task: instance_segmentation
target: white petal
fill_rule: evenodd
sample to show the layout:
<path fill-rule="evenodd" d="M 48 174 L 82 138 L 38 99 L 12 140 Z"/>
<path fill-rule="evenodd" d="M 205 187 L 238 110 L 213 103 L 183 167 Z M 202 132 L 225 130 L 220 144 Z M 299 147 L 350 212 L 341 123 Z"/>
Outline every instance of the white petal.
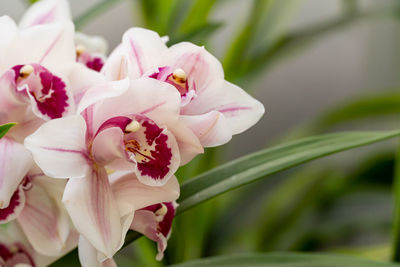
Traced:
<path fill-rule="evenodd" d="M 170 66 L 174 69 L 180 68 L 184 70 L 189 80 L 189 85 L 195 80 L 196 93 L 200 92 L 215 80 L 224 78 L 224 72 L 221 63 L 203 47 L 200 47 L 188 42 L 181 42 L 170 47 L 166 55 L 162 57 L 165 60 L 164 65 Z"/>
<path fill-rule="evenodd" d="M 146 74 L 150 75 L 155 72 L 158 71 L 158 67 L 160 67 L 160 58 L 162 54 L 166 52 L 168 48 L 166 46 L 163 40 L 156 32 L 149 30 L 141 28 L 132 28 L 123 35 L 122 43 L 128 54 L 129 65 L 129 77 L 132 79 L 138 78 Z"/>
<path fill-rule="evenodd" d="M 25 139 L 25 147 L 32 152 L 35 161 L 47 176 L 55 178 L 84 178 L 90 170 L 90 167 L 87 162 L 85 138 L 86 128 L 86 123 L 80 115 L 52 120 L 44 124 L 34 133 Z"/>
<path fill-rule="evenodd" d="M 64 192 L 63 201 L 68 212 L 76 228 L 100 253 L 104 254 L 106 258 L 111 258 L 115 252 L 120 248 L 122 236 L 126 233 L 122 233 L 122 227 L 120 219 L 120 215 L 117 204 L 114 199 L 106 172 L 103 168 L 99 168 L 97 171 L 93 170 L 92 173 L 83 179 L 70 179 L 68 182 Z"/>
<path fill-rule="evenodd" d="M 52 71 L 64 73 L 69 71 L 76 58 L 76 54 L 74 42 L 74 27 L 72 23 L 56 23 L 54 24 L 45 24 L 27 28 L 21 31 L 12 49 L 10 49 L 6 55 L 7 68 L 10 68 L 15 65 L 22 64 L 37 63 L 42 65 Z"/>
<path fill-rule="evenodd" d="M 50 256 L 57 256 L 61 254 L 66 244 L 69 233 L 69 219 L 64 209 L 60 204 L 60 200 L 54 198 L 42 187 L 34 182 L 31 189 L 26 192 L 26 203 L 25 207 L 17 219 L 31 244 L 39 253 Z M 65 185 L 64 181 L 57 181 L 61 186 Z"/>
<path fill-rule="evenodd" d="M 24 28 L 36 25 L 53 23 L 56 22 L 61 22 L 70 21 L 71 17 L 69 5 L 66 0 L 41 0 L 31 6 L 25 13 L 23 17 L 20 22 L 20 27 Z"/>
<path fill-rule="evenodd" d="M 103 55 L 106 55 L 108 46 L 107 41 L 101 36 L 90 36 L 80 32 L 76 32 L 75 35 L 75 44 L 84 46 L 86 50 L 90 52 L 91 53 L 95 53 Z"/>
<path fill-rule="evenodd" d="M 163 202 L 171 202 L 176 200 L 179 196 L 180 189 L 179 184 L 175 176 L 171 177 L 167 183 L 163 186 L 157 187 L 152 186 L 148 186 L 140 182 L 134 174 L 128 174 L 112 182 L 112 189 L 114 194 L 116 198 L 121 211 L 127 210 L 129 212 L 132 206 L 137 210 L 151 205 Z"/>
<path fill-rule="evenodd" d="M 0 165 L 0 206 L 4 208 L 8 206 L 11 197 L 14 192 L 33 164 L 31 155 L 28 150 L 26 150 L 24 146 L 4 136 L 0 141 L 0 156 L 1 160 Z"/>
<path fill-rule="evenodd" d="M 202 115 L 181 116 L 181 120 L 194 132 L 199 139 L 201 143 L 204 147 L 212 147 L 221 145 L 226 143 L 230 141 L 232 137 L 232 133 L 223 114 L 216 111 L 212 111 Z"/>
<path fill-rule="evenodd" d="M 101 262 L 98 259 L 98 253 L 96 250 L 85 237 L 81 236 L 80 235 L 78 248 L 79 254 L 79 259 L 82 266 L 83 267 L 117 267 L 116 263 L 115 262 L 112 258 Z"/>
<path fill-rule="evenodd" d="M 263 105 L 258 101 L 252 97 L 239 87 L 224 80 L 217 80 L 212 83 L 205 89 L 188 105 L 183 110 L 183 114 L 188 115 L 198 115 L 210 112 L 211 111 L 217 111 L 223 114 L 233 134 L 237 134 L 246 130 L 252 126 L 261 118 L 265 111 Z"/>

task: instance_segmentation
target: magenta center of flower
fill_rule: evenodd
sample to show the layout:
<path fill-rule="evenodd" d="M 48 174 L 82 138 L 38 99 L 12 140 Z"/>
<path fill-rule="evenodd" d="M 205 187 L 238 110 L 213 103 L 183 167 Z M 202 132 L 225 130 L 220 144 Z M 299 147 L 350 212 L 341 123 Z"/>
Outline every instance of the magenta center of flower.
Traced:
<path fill-rule="evenodd" d="M 99 56 L 93 55 L 87 51 L 86 50 L 83 46 L 77 46 L 76 49 L 76 61 L 81 63 L 85 65 L 87 67 L 95 71 L 100 72 L 103 66 L 104 66 L 104 62 L 103 58 Z"/>
<path fill-rule="evenodd" d="M 18 243 L 15 243 L 7 246 L 6 244 L 2 243 L 0 243 L 0 266 L 15 266 L 19 264 L 25 264 L 29 266 L 35 267 L 35 264 L 32 257 L 27 251 L 22 244 Z"/>
<path fill-rule="evenodd" d="M 172 153 L 171 149 L 168 145 L 168 135 L 164 133 L 164 129 L 160 128 L 155 122 L 144 116 L 137 116 L 126 126 L 124 140 L 125 148 L 130 158 L 136 161 L 139 172 L 144 176 L 149 176 L 154 179 L 162 179 L 167 175 L 170 170 L 170 165 L 172 157 Z"/>
<path fill-rule="evenodd" d="M 188 78 L 184 70 L 179 68 L 173 70 L 172 71 L 170 67 L 161 67 L 158 72 L 154 73 L 148 77 L 152 78 L 166 82 L 172 85 L 180 92 L 181 96 L 186 96 L 189 91 Z"/>
<path fill-rule="evenodd" d="M 62 117 L 68 106 L 68 99 L 65 82 L 59 77 L 53 74 L 43 66 L 36 64 L 26 65 L 17 65 L 12 68 L 15 73 L 15 81 L 19 91 L 26 89 L 26 91 L 35 101 L 36 106 L 40 113 L 52 119 L 58 118 Z"/>

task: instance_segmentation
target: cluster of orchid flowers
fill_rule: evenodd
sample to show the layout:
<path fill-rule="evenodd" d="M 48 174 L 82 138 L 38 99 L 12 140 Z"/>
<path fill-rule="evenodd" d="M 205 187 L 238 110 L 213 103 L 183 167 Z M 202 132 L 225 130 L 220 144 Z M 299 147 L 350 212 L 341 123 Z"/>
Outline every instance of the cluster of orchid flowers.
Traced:
<path fill-rule="evenodd" d="M 104 41 L 98 37 L 91 37 L 75 32 L 67 2 L 59 0 L 42 0 L 30 7 L 18 26 L 7 15 L 0 18 L 0 124 L 12 122 L 17 123 L 0 141 L 0 231 L 0 266 L 14 266 L 19 263 L 28 266 L 44 266 L 77 246 L 82 266 L 115 266 L 112 256 L 122 247 L 128 229 L 136 230 L 158 243 L 158 260 L 162 259 L 170 233 L 179 194 L 179 183 L 174 174 L 180 166 L 189 162 L 207 147 L 219 146 L 228 142 L 234 134 L 241 133 L 256 123 L 264 112 L 263 105 L 236 86 L 224 80 L 224 73 L 219 61 L 203 48 L 186 42 L 167 47 L 167 38 L 162 38 L 155 32 L 140 28 L 129 29 L 123 36 L 121 44 L 106 58 Z"/>

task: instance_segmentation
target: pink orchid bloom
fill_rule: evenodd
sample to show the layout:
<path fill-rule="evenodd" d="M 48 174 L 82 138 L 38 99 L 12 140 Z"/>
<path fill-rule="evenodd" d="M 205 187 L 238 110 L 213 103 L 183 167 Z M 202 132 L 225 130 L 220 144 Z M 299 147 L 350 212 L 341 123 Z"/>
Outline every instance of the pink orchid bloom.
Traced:
<path fill-rule="evenodd" d="M 131 229 L 141 233 L 145 235 L 153 241 L 157 242 L 158 246 L 158 253 L 156 257 L 157 260 L 162 260 L 164 252 L 167 246 L 167 241 L 170 237 L 172 224 L 178 205 L 176 202 L 166 202 L 160 203 L 154 205 L 148 206 L 136 211 L 135 216 L 131 225 Z"/>
<path fill-rule="evenodd" d="M 173 85 L 181 96 L 181 119 L 196 135 L 204 147 L 211 147 L 221 145 L 229 141 L 233 135 L 244 131 L 256 123 L 264 113 L 264 108 L 262 104 L 253 98 L 240 88 L 224 80 L 224 73 L 220 62 L 202 47 L 186 42 L 177 44 L 168 48 L 161 37 L 155 32 L 140 28 L 132 28 L 125 33 L 121 43 L 111 54 L 102 70 L 109 79 L 116 80 L 127 76 L 131 79 L 136 79 L 140 77 L 150 77 Z"/>
<path fill-rule="evenodd" d="M 76 53 L 77 57 L 76 60 L 84 65 L 88 68 L 100 72 L 106 60 L 107 44 L 105 40 L 101 37 L 97 36 L 89 36 L 82 33 L 77 32 L 75 35 Z"/>
<path fill-rule="evenodd" d="M 94 84 L 105 82 L 105 78 L 97 72 L 91 70 L 76 62 L 76 54 L 74 40 L 74 27 L 70 19 L 69 7 L 67 1 L 61 0 L 45 0 L 34 4 L 26 13 L 22 19 L 19 28 L 8 16 L 0 17 L 0 32 L 3 36 L 0 42 L 0 124 L 11 122 L 18 122 L 7 134 L 7 138 L 0 139 L 0 153 L 2 161 L 0 165 L 0 208 L 6 208 L 12 195 L 33 164 L 30 154 L 21 144 L 26 136 L 35 131 L 43 122 L 75 113 L 75 108 L 85 91 Z"/>
<path fill-rule="evenodd" d="M 67 181 L 51 179 L 47 177 L 35 166 L 29 172 L 13 194 L 7 207 L 0 210 L 0 224 L 4 224 L 15 220 L 19 225 L 32 246 L 38 252 L 44 255 L 51 256 L 61 256 L 65 251 L 67 241 L 72 242 L 71 237 L 75 234 L 71 227 L 68 215 L 61 201 L 62 195 Z M 77 240 L 75 237 L 75 245 Z"/>
<path fill-rule="evenodd" d="M 47 176 L 58 178 L 70 178 L 65 189 L 63 201 L 70 216 L 77 230 L 100 254 L 99 258 L 104 260 L 111 257 L 123 245 L 124 237 L 132 222 L 134 211 L 157 203 L 174 201 L 178 198 L 179 184 L 173 175 L 180 164 L 180 149 L 172 131 L 178 129 L 181 140 L 187 135 L 189 141 L 193 140 L 191 130 L 180 126 L 179 116 L 180 96 L 173 86 L 150 78 L 145 78 L 132 81 L 122 80 L 119 88 L 97 87 L 88 90 L 81 100 L 78 110 L 81 114 L 49 121 L 42 125 L 36 132 L 25 139 L 25 145 L 32 153 L 35 161 Z M 135 173 L 121 178 L 125 187 L 111 186 L 106 169 L 128 170 Z M 148 190 L 148 194 L 142 195 Z"/>
<path fill-rule="evenodd" d="M 57 257 L 51 256 L 46 256 L 39 253 L 35 250 L 29 242 L 24 233 L 16 222 L 17 221 L 13 221 L 9 223 L 0 227 L 0 266 L 9 267 L 20 266 L 37 267 L 41 267 L 48 266 L 52 262 L 57 259 Z M 66 253 L 73 248 L 76 244 L 77 237 L 75 234 L 67 243 L 64 249 L 63 253 Z"/>

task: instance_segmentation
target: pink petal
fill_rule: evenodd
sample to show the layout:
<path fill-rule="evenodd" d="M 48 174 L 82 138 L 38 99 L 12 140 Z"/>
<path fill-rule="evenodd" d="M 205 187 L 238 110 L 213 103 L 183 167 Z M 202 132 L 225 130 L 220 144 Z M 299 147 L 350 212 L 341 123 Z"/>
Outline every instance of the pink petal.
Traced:
<path fill-rule="evenodd" d="M 92 173 L 83 179 L 70 179 L 68 182 L 64 192 L 63 201 L 68 212 L 77 230 L 101 253 L 107 258 L 111 258 L 116 251 L 122 246 L 123 241 L 123 237 L 126 233 L 127 229 L 123 229 L 126 222 L 121 222 L 121 218 L 117 204 L 114 199 L 105 169 L 100 167 L 98 170 L 92 170 Z M 129 218 L 125 218 L 128 222 L 132 220 L 133 212 Z"/>
<path fill-rule="evenodd" d="M 1 157 L 0 166 L 0 206 L 3 208 L 8 207 L 10 199 L 13 194 L 31 167 L 33 163 L 32 158 L 28 150 L 25 149 L 23 145 L 16 142 L 4 136 L 0 141 L 0 159 Z"/>
<path fill-rule="evenodd" d="M 35 183 L 35 178 L 31 189 L 26 192 L 26 204 L 20 215 L 17 219 L 21 227 L 32 245 L 39 253 L 50 256 L 57 256 L 61 254 L 66 244 L 70 228 L 68 215 L 61 203 L 61 194 L 56 199 L 52 195 L 52 191 L 48 191 L 38 183 Z M 62 190 L 65 185 L 65 181 L 55 180 L 55 181 Z M 45 177 L 48 181 L 50 178 Z"/>
<path fill-rule="evenodd" d="M 224 78 L 224 72 L 221 63 L 216 58 L 206 51 L 204 47 L 200 47 L 188 42 L 182 42 L 170 47 L 168 53 L 163 58 L 165 66 L 170 66 L 174 69 L 180 68 L 184 70 L 189 80 L 189 84 L 195 83 L 197 93 L 201 92 L 205 88 L 212 82 L 215 80 Z"/>
<path fill-rule="evenodd" d="M 132 229 L 141 233 L 145 235 L 152 240 L 158 243 L 158 254 L 156 258 L 158 260 L 162 260 L 164 252 L 167 246 L 167 241 L 169 237 L 171 232 L 172 222 L 174 218 L 177 206 L 176 202 L 165 202 L 146 207 L 140 210 L 136 211 L 134 219 L 131 226 Z"/>
<path fill-rule="evenodd" d="M 102 101 L 109 98 L 113 98 L 121 95 L 129 89 L 130 83 L 129 79 L 123 79 L 116 81 L 104 81 L 100 83 L 97 80 L 97 83 L 92 83 L 92 86 L 85 92 L 80 100 L 79 107 L 78 105 L 77 113 L 81 113 L 89 106 Z"/>
<path fill-rule="evenodd" d="M 13 20 L 9 17 L 7 16 L 1 16 L 0 19 L 0 36 L 3 36 L 0 40 L 0 73 L 2 73 L 11 66 L 6 65 L 9 64 L 6 57 L 14 43 L 14 42 L 18 35 L 18 30 L 17 26 Z"/>
<path fill-rule="evenodd" d="M 169 126 L 174 124 L 179 120 L 180 104 L 180 95 L 174 87 L 166 83 L 149 78 L 142 78 L 135 80 L 131 80 L 129 89 L 122 94 L 116 97 L 108 98 L 96 105 L 94 110 L 95 114 L 94 129 L 98 129 L 102 123 L 110 118 L 120 116 L 126 116 L 134 114 L 144 115 L 155 121 L 157 124 Z M 134 99 L 134 106 L 132 103 Z"/>
<path fill-rule="evenodd" d="M 13 194 L 9 202 L 9 205 L 5 208 L 0 209 L 0 224 L 3 224 L 11 221 L 17 218 L 23 209 L 25 205 L 25 194 L 24 189 L 22 185 L 21 184 Z"/>
<path fill-rule="evenodd" d="M 16 89 L 15 78 L 15 72 L 12 70 L 6 70 L 0 78 L 0 123 L 3 124 L 12 121 L 17 122 L 21 122 L 25 119 L 26 111 L 27 99 L 20 94 Z"/>
<path fill-rule="evenodd" d="M 181 159 L 181 165 L 184 165 L 191 161 L 194 157 L 200 154 L 204 153 L 204 149 L 200 142 L 200 141 L 193 131 L 186 125 L 183 120 L 181 120 L 171 127 L 169 129 L 175 137 L 179 147 L 179 151 Z"/>
<path fill-rule="evenodd" d="M 160 56 L 168 50 L 164 42 L 161 38 L 156 32 L 149 30 L 141 28 L 132 28 L 126 32 L 123 37 L 122 43 L 126 52 L 124 52 L 128 54 L 128 65 L 129 77 L 133 79 L 141 77 L 147 73 L 152 74 L 160 65 Z"/>
<path fill-rule="evenodd" d="M 23 17 L 20 22 L 20 27 L 24 28 L 36 25 L 52 23 L 57 22 L 63 22 L 71 20 L 71 16 L 68 2 L 65 0 L 41 0 L 31 6 L 25 13 Z"/>
<path fill-rule="evenodd" d="M 25 139 L 25 147 L 32 152 L 35 161 L 47 176 L 57 178 L 83 178 L 89 173 L 91 168 L 88 164 L 88 159 L 85 140 L 86 128 L 85 120 L 79 115 L 64 118 L 52 120 L 42 125 L 36 132 Z"/>
<path fill-rule="evenodd" d="M 137 178 L 135 174 L 128 174 L 119 178 L 112 183 L 112 189 L 114 194 L 116 198 L 121 211 L 126 210 L 130 211 L 131 207 L 133 206 L 135 210 L 141 209 L 148 206 L 159 203 L 164 202 L 171 202 L 176 200 L 179 196 L 180 189 L 179 184 L 175 176 L 171 177 L 165 185 L 160 187 L 148 186 L 140 182 Z"/>
<path fill-rule="evenodd" d="M 76 52 L 74 42 L 74 24 L 70 23 L 60 23 L 39 25 L 34 27 L 30 27 L 20 31 L 20 33 L 14 44 L 12 49 L 6 55 L 7 64 L 9 68 L 16 65 L 24 64 L 37 63 L 47 68 L 53 72 L 67 73 L 75 62 L 76 56 Z"/>
<path fill-rule="evenodd" d="M 101 71 L 108 80 L 115 81 L 127 78 L 129 76 L 128 69 L 129 62 L 128 58 L 128 54 L 125 50 L 122 44 L 121 44 L 115 48 L 106 61 Z"/>
<path fill-rule="evenodd" d="M 182 116 L 181 118 L 185 125 L 187 125 L 196 135 L 199 139 L 201 143 L 204 147 L 212 147 L 221 145 L 226 143 L 230 141 L 232 137 L 231 131 L 223 114 L 216 111 L 212 111 L 202 115 Z"/>
<path fill-rule="evenodd" d="M 232 134 L 237 134 L 246 130 L 255 124 L 265 112 L 264 107 L 261 103 L 252 97 L 239 87 L 224 80 L 216 80 L 200 93 L 190 104 L 183 108 L 182 114 L 187 115 L 199 115 L 207 113 L 211 111 L 217 111 L 223 114 L 227 121 L 228 125 L 232 132 Z"/>

